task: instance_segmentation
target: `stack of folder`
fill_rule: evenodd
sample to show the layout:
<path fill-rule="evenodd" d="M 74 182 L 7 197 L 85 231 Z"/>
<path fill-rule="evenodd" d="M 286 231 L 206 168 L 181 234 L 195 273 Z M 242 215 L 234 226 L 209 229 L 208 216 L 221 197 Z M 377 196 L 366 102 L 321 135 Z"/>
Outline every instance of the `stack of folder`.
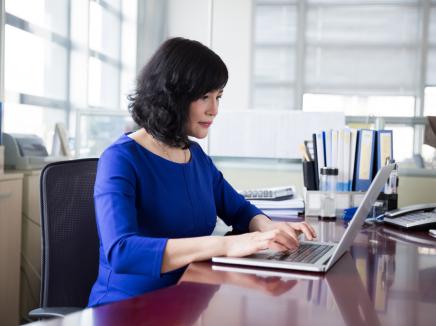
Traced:
<path fill-rule="evenodd" d="M 379 169 L 386 164 L 386 160 L 393 160 L 393 135 L 392 130 L 351 129 L 347 128 L 340 130 L 331 130 L 319 132 L 313 134 L 313 152 L 315 167 L 315 179 L 319 180 L 320 171 L 321 167 L 336 167 L 339 171 L 337 186 L 337 191 L 366 191 L 369 187 L 373 178 Z"/>

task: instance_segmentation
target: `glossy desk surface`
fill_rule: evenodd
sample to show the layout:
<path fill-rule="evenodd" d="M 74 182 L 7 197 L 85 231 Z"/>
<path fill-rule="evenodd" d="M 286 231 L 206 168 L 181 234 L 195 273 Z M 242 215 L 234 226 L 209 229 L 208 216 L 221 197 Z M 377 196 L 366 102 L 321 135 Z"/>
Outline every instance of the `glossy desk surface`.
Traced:
<path fill-rule="evenodd" d="M 403 232 L 397 229 L 381 226 L 367 226 L 362 229 L 349 252 L 340 259 L 327 274 L 322 274 L 266 269 L 246 269 L 231 271 L 216 270 L 230 267 L 222 265 L 214 265 L 209 262 L 191 264 L 183 276 L 178 285 L 124 301 L 79 312 L 60 319 L 36 323 L 42 325 L 318 325 L 436 325 L 436 239 L 431 237 L 425 232 Z M 342 221 L 332 222 L 319 222 L 315 219 L 310 221 L 316 227 L 321 241 L 338 241 L 345 229 Z"/>

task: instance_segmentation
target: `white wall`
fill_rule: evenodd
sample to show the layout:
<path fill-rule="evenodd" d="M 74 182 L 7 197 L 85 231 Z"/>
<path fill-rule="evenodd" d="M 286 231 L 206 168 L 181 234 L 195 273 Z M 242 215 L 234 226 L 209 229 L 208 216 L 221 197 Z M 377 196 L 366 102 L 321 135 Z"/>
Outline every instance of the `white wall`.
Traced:
<path fill-rule="evenodd" d="M 180 36 L 196 40 L 210 47 L 221 57 L 228 67 L 230 77 L 219 109 L 245 109 L 249 108 L 250 90 L 251 50 L 251 23 L 252 11 L 251 0 L 168 0 L 168 37 Z"/>
<path fill-rule="evenodd" d="M 196 40 L 210 47 L 210 33 L 211 11 L 212 0 L 168 0 L 168 24 L 167 29 L 169 37 L 176 37 L 178 36 Z"/>
<path fill-rule="evenodd" d="M 251 72 L 252 12 L 252 0 L 214 0 L 213 5 L 214 12 L 213 19 L 212 49 L 221 57 L 228 67 L 229 73 L 229 80 L 225 90 L 224 95 L 220 104 L 222 109 L 234 109 L 241 110 L 249 108 L 251 80 Z"/>

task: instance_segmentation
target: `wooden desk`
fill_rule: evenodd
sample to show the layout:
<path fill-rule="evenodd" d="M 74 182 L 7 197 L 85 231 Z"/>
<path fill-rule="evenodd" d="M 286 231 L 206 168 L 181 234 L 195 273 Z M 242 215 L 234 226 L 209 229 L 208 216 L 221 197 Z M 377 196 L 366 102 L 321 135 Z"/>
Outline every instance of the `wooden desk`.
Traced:
<path fill-rule="evenodd" d="M 425 232 L 403 233 L 395 229 L 379 226 L 371 226 L 363 229 L 356 239 L 349 253 L 342 257 L 328 273 L 321 274 L 258 269 L 254 272 L 216 271 L 209 262 L 191 264 L 183 276 L 178 285 L 124 301 L 79 312 L 68 316 L 63 320 L 54 320 L 39 324 L 44 325 L 148 325 L 340 325 L 435 325 L 436 312 L 436 239 L 430 237 Z M 323 240 L 339 240 L 344 230 L 344 226 L 341 221 L 328 223 L 311 220 L 318 230 L 319 238 Z"/>

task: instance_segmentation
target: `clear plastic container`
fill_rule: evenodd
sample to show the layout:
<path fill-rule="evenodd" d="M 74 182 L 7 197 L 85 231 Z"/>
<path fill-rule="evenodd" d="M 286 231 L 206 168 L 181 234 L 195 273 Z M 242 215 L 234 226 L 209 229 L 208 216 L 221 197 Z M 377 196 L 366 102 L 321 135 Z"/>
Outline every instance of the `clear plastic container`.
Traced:
<path fill-rule="evenodd" d="M 321 206 L 320 217 L 323 218 L 333 219 L 336 218 L 335 194 L 337 182 L 338 174 L 338 169 L 331 167 L 321 167 L 320 186 L 320 191 L 322 191 L 321 202 Z"/>

